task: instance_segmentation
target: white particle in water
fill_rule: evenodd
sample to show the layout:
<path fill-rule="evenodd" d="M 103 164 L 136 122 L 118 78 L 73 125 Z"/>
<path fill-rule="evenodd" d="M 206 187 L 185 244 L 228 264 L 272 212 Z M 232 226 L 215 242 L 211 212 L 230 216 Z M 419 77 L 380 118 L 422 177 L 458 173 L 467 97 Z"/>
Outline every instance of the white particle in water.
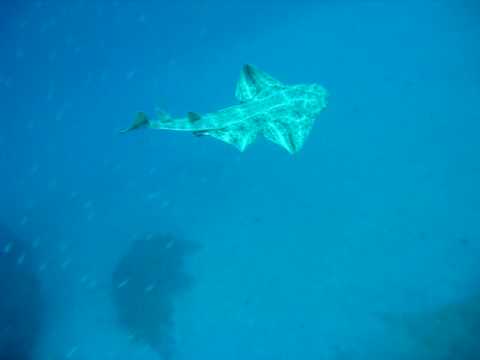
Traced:
<path fill-rule="evenodd" d="M 119 289 L 125 286 L 129 281 L 129 279 L 125 279 L 125 280 L 118 284 L 117 287 Z"/>
<path fill-rule="evenodd" d="M 12 243 L 10 242 L 6 244 L 3 250 L 4 252 L 5 253 L 9 253 L 12 247 Z"/>
<path fill-rule="evenodd" d="M 145 293 L 148 293 L 155 289 L 156 285 L 155 287 L 155 284 L 151 284 L 145 288 Z"/>
<path fill-rule="evenodd" d="M 25 254 L 22 254 L 17 260 L 17 264 L 20 265 L 22 265 L 25 259 Z"/>
<path fill-rule="evenodd" d="M 66 358 L 71 358 L 75 353 L 76 351 L 77 353 L 78 347 L 79 346 L 74 346 L 74 348 L 73 346 L 67 354 L 66 353 Z"/>

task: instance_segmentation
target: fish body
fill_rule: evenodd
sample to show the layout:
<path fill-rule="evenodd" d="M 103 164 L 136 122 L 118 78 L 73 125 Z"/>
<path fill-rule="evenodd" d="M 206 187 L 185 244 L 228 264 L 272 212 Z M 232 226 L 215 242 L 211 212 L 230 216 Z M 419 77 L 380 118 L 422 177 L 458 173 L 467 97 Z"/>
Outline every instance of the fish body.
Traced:
<path fill-rule="evenodd" d="M 126 132 L 143 127 L 162 130 L 188 131 L 198 135 L 208 135 L 235 146 L 238 150 L 243 151 L 261 135 L 284 148 L 290 153 L 296 153 L 302 148 L 306 138 L 310 132 L 316 118 L 327 105 L 327 90 L 318 84 L 303 84 L 287 86 L 251 65 L 245 65 L 240 76 L 235 94 L 240 103 L 214 112 L 201 115 L 191 112 L 186 117 L 174 118 L 160 111 L 155 118 L 149 119 L 144 113 L 140 112 L 132 125 L 122 132 Z"/>

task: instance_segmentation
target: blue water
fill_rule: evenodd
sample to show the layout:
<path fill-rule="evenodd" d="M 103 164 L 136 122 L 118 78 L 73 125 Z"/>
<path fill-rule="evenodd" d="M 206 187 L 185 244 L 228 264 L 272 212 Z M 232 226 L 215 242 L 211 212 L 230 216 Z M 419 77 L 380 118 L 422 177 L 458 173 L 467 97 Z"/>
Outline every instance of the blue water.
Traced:
<path fill-rule="evenodd" d="M 0 17 L 0 360 L 169 359 L 366 359 L 479 359 L 480 309 L 480 46 L 480 5 L 474 0 L 338 1 L 179 0 L 173 1 L 41 1 L 1 2 Z M 302 151 L 293 156 L 271 142 L 258 141 L 243 153 L 216 139 L 166 131 L 145 130 L 123 135 L 117 132 L 130 124 L 138 110 L 152 114 L 157 106 L 178 117 L 191 110 L 202 114 L 235 104 L 235 85 L 244 63 L 252 63 L 286 84 L 319 83 L 329 89 L 329 105 L 319 116 Z"/>

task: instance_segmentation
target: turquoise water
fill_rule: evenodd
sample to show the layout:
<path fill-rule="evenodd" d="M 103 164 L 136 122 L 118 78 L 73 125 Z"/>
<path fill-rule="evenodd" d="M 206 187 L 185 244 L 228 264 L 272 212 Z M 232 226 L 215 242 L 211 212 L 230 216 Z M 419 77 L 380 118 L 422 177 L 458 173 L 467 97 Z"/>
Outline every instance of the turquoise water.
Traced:
<path fill-rule="evenodd" d="M 480 5 L 475 1 L 432 0 L 380 1 L 147 1 L 46 1 L 2 2 L 0 18 L 0 360 L 115 359 L 317 359 L 480 360 L 480 330 L 480 140 Z M 243 64 L 253 64 L 286 84 L 319 83 L 329 90 L 329 104 L 317 119 L 303 149 L 293 156 L 269 141 L 257 141 L 244 152 L 208 136 L 150 130 L 119 134 L 134 118 L 137 111 L 152 113 L 158 107 L 180 117 L 191 111 L 201 114 L 236 104 L 235 89 Z"/>

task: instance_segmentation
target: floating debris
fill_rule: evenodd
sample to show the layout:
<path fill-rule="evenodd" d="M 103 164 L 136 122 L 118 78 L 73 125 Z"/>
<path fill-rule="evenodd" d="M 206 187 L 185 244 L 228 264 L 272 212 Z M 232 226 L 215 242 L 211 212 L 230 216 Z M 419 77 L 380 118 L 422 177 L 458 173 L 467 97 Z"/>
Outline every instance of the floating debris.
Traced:
<path fill-rule="evenodd" d="M 17 260 L 17 264 L 20 265 L 22 265 L 24 262 L 25 258 L 25 254 L 23 252 Z"/>
<path fill-rule="evenodd" d="M 150 285 L 146 287 L 144 291 L 146 292 L 144 293 L 148 293 L 155 289 L 156 285 L 154 284 L 150 284 Z"/>
<path fill-rule="evenodd" d="M 146 198 L 148 199 L 146 200 L 153 200 L 161 196 L 161 193 L 159 192 L 152 192 L 148 194 L 147 194 Z"/>
<path fill-rule="evenodd" d="M 155 174 L 156 173 L 158 169 L 155 167 L 153 167 L 149 169 L 148 174 L 151 175 Z"/>
<path fill-rule="evenodd" d="M 126 79 L 129 80 L 133 79 L 135 76 L 137 72 L 135 69 L 133 69 L 126 74 Z"/>
<path fill-rule="evenodd" d="M 11 242 L 10 242 L 6 244 L 3 250 L 4 253 L 9 253 L 11 251 L 12 247 L 13 246 Z"/>
<path fill-rule="evenodd" d="M 32 248 L 35 249 L 39 247 L 40 242 L 40 238 L 38 237 L 34 239 L 32 243 Z"/>
<path fill-rule="evenodd" d="M 92 289 L 96 287 L 97 285 L 97 281 L 93 279 L 88 283 L 87 288 Z"/>
<path fill-rule="evenodd" d="M 68 258 L 61 264 L 61 268 L 64 270 L 71 264 L 71 260 L 72 259 Z"/>
<path fill-rule="evenodd" d="M 77 352 L 78 348 L 78 346 L 75 346 L 70 349 L 70 350 L 66 355 L 66 357 L 67 359 L 72 358 L 73 355 Z"/>
<path fill-rule="evenodd" d="M 119 289 L 127 285 L 129 281 L 129 279 L 125 279 L 125 280 L 118 284 L 117 287 Z"/>
<path fill-rule="evenodd" d="M 69 246 L 67 242 L 62 242 L 59 247 L 59 249 L 61 253 L 65 253 L 67 250 Z"/>
<path fill-rule="evenodd" d="M 44 263 L 40 265 L 39 268 L 39 272 L 42 272 L 46 270 L 47 266 L 47 265 L 48 264 Z"/>
<path fill-rule="evenodd" d="M 146 15 L 144 14 L 140 14 L 137 19 L 139 23 L 146 23 Z"/>
<path fill-rule="evenodd" d="M 40 167 L 41 166 L 37 163 L 33 164 L 29 170 L 30 175 L 34 175 L 35 174 L 39 171 Z"/>
<path fill-rule="evenodd" d="M 174 242 L 175 242 L 173 238 L 171 240 L 165 244 L 165 249 L 169 249 L 173 246 Z"/>

